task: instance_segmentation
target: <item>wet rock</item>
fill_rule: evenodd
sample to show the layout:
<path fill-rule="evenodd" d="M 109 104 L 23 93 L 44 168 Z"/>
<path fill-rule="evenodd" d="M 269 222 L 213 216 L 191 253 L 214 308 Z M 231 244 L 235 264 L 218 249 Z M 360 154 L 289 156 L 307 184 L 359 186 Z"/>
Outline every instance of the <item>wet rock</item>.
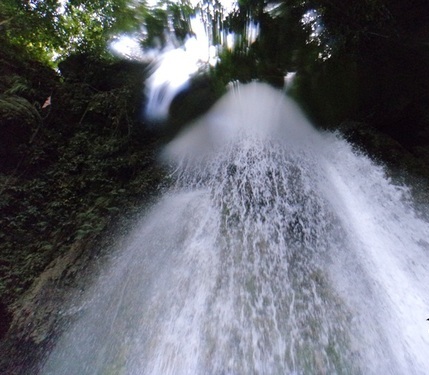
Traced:
<path fill-rule="evenodd" d="M 396 184 L 405 184 L 411 187 L 413 197 L 416 202 L 425 212 L 425 207 L 429 207 L 429 165 L 426 160 L 429 160 L 429 149 L 425 147 L 414 148 L 409 150 L 407 149 L 397 141 L 388 135 L 364 123 L 349 121 L 340 125 L 338 129 L 342 135 L 358 149 L 368 155 L 376 162 L 384 165 L 388 174 Z"/>
<path fill-rule="evenodd" d="M 403 169 L 410 173 L 421 174 L 429 178 L 429 170 L 425 164 L 415 155 L 390 136 L 364 123 L 358 122 L 345 122 L 339 126 L 339 130 L 344 136 L 349 141 L 377 161 L 385 163 L 390 169 Z"/>

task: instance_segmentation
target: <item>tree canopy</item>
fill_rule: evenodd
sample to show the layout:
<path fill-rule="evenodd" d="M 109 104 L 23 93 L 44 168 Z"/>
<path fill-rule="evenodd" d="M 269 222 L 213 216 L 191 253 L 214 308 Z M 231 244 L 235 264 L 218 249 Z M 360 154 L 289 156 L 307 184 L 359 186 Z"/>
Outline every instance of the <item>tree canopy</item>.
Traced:
<path fill-rule="evenodd" d="M 12 44 L 27 50 L 33 56 L 41 60 L 50 61 L 56 57 L 68 55 L 74 52 L 95 51 L 100 54 L 104 53 L 108 37 L 114 32 L 136 28 L 137 24 L 135 9 L 128 5 L 129 0 L 91 0 L 87 1 L 75 0 L 32 0 L 28 1 L 10 0 L 3 0 L 0 4 L 0 27 L 3 32 L 2 38 Z"/>
<path fill-rule="evenodd" d="M 214 70 L 212 76 L 224 83 L 234 80 L 248 81 L 252 79 L 261 79 L 281 86 L 286 72 L 298 71 L 295 88 L 292 94 L 299 100 L 316 122 L 328 126 L 349 118 L 368 121 L 398 137 L 408 117 L 413 117 L 413 135 L 429 126 L 425 106 L 429 99 L 429 74 L 427 68 L 429 61 L 429 30 L 428 26 L 429 6 L 426 0 L 414 0 L 405 4 L 402 0 L 351 0 L 346 2 L 339 0 L 242 0 L 227 14 L 220 1 L 202 0 L 198 3 L 187 1 L 161 1 L 154 8 L 145 1 L 133 0 L 31 0 L 27 1 L 3 0 L 0 4 L 0 25 L 2 42 L 17 46 L 39 60 L 51 62 L 57 57 L 63 58 L 74 53 L 89 52 L 96 55 L 106 54 L 106 46 L 111 36 L 126 31 L 139 33 L 142 46 L 149 48 L 162 48 L 167 42 L 168 35 L 174 35 L 177 43 L 181 43 L 191 34 L 190 17 L 199 11 L 214 44 L 219 44 L 227 33 L 233 32 L 240 36 L 233 50 L 225 48 L 220 52 L 220 62 Z M 257 25 L 259 34 L 256 40 L 247 40 L 250 24 Z"/>

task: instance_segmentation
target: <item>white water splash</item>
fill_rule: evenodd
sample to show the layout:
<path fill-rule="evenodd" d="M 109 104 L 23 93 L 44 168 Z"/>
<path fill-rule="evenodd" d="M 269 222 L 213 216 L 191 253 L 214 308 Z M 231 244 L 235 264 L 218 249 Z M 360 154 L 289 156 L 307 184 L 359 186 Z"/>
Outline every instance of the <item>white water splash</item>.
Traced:
<path fill-rule="evenodd" d="M 425 321 L 429 311 L 428 224 L 417 217 L 407 196 L 407 189 L 391 184 L 382 170 L 366 157 L 355 153 L 349 144 L 335 135 L 317 133 L 296 107 L 280 93 L 265 85 L 253 83 L 233 89 L 205 117 L 165 148 L 164 158 L 176 166 L 177 184 L 143 220 L 116 262 L 94 286 L 81 317 L 59 341 L 46 363 L 42 374 L 132 374 L 429 374 L 429 338 Z"/>

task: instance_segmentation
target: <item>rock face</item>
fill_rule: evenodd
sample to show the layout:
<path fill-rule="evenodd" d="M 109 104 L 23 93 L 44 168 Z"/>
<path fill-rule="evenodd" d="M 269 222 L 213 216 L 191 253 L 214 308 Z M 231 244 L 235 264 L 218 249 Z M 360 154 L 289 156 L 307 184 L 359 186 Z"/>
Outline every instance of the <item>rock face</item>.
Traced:
<path fill-rule="evenodd" d="M 75 302 L 91 283 L 91 279 L 97 274 L 100 265 L 108 252 L 108 242 L 112 240 L 107 234 L 103 241 L 98 240 L 94 237 L 83 240 L 77 241 L 62 255 L 54 259 L 34 282 L 30 289 L 15 303 L 7 309 L 0 310 L 8 320 L 3 328 L 6 330 L 5 335 L 0 343 L 0 351 L 9 355 L 0 357 L 0 374 L 16 375 L 27 374 L 38 374 L 44 353 L 48 351 L 62 327 L 66 326 L 75 316 L 69 312 L 74 310 L 77 315 L 79 310 L 69 305 Z"/>
<path fill-rule="evenodd" d="M 110 253 L 109 241 L 118 241 L 111 234 L 121 215 L 135 214 L 136 210 L 151 199 L 165 175 L 155 162 L 155 151 L 159 144 L 158 134 L 147 132 L 139 122 L 144 67 L 124 62 L 108 63 L 86 56 L 72 57 L 61 65 L 62 82 L 52 69 L 18 59 L 7 62 L 9 54 L 4 52 L 0 43 L 0 91 L 7 93 L 0 95 L 0 351 L 0 375 L 36 374 L 40 357 L 53 343 L 62 326 L 72 320 L 74 316 L 65 316 L 61 311 L 66 304 L 85 290 L 88 281 L 96 274 L 101 255 Z M 362 123 L 350 122 L 341 125 L 340 130 L 346 138 L 381 162 L 387 163 L 393 177 L 400 178 L 404 170 L 416 180 L 420 179 L 425 187 L 418 197 L 423 201 L 429 201 L 427 191 L 429 171 L 422 158 L 429 157 L 429 149 L 422 147 L 414 153 L 407 150 L 394 140 Z M 172 136 L 187 122 L 209 108 L 221 92 L 216 85 L 203 81 L 194 83 L 190 90 L 178 96 L 170 109 Z M 52 96 L 52 105 L 45 112 L 40 108 L 48 96 Z"/>
<path fill-rule="evenodd" d="M 144 76 L 144 66 L 125 62 L 97 59 L 83 69 L 72 60 L 66 75 L 60 79 L 53 69 L 33 61 L 15 51 L 11 53 L 0 42 L 0 107 L 0 375 L 37 374 L 41 356 L 48 350 L 60 328 L 74 317 L 64 314 L 64 306 L 85 290 L 96 271 L 102 254 L 109 253 L 109 242 L 117 242 L 117 236 L 112 236 L 124 216 L 132 216 L 157 194 L 157 188 L 164 174 L 156 162 L 155 153 L 159 145 L 158 137 L 148 132 L 140 121 Z M 47 109 L 42 106 L 48 97 L 53 99 Z"/>
<path fill-rule="evenodd" d="M 57 325 L 61 319 L 61 309 L 65 302 L 65 298 L 71 291 L 61 287 L 67 278 L 71 280 L 69 269 L 73 269 L 80 263 L 76 260 L 81 257 L 88 261 L 88 257 L 83 254 L 85 247 L 83 243 L 76 243 L 68 252 L 52 261 L 44 271 L 33 284 L 29 291 L 22 296 L 14 305 L 9 307 L 8 315 L 9 319 L 4 339 L 0 344 L 1 353 L 8 353 L 8 356 L 0 360 L 0 374 L 14 374 L 37 373 L 38 364 L 41 354 L 47 347 L 54 334 Z M 81 264 L 82 277 L 84 268 Z"/>
<path fill-rule="evenodd" d="M 364 123 L 348 121 L 341 124 L 338 129 L 348 141 L 355 145 L 356 148 L 367 154 L 374 160 L 384 165 L 389 176 L 397 183 L 403 183 L 411 187 L 411 191 L 418 207 L 422 207 L 422 214 L 427 215 L 427 208 L 429 208 L 429 166 L 427 157 L 429 157 L 429 147 L 423 147 L 407 149 L 397 141 L 388 135 L 375 129 Z"/>
<path fill-rule="evenodd" d="M 341 124 L 338 129 L 345 137 L 349 141 L 362 150 L 368 153 L 374 159 L 385 164 L 392 169 L 398 169 L 410 173 L 422 175 L 429 178 L 429 169 L 425 162 L 421 159 L 420 155 L 415 154 L 414 149 L 410 150 L 407 149 L 397 141 L 383 132 L 381 132 L 365 123 L 348 121 Z"/>

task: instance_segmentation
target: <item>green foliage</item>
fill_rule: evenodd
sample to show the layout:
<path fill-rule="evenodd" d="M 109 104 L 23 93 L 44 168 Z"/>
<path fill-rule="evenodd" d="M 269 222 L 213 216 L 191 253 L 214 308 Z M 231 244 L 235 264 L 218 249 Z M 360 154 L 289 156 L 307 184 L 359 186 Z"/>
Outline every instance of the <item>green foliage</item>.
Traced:
<path fill-rule="evenodd" d="M 313 64 L 307 65 L 307 69 L 300 71 L 290 94 L 299 102 L 303 105 L 307 113 L 315 123 L 331 129 L 335 129 L 339 123 L 351 117 L 357 113 L 359 102 L 359 91 L 356 62 L 346 56 L 335 56 L 324 62 L 316 60 Z"/>
<path fill-rule="evenodd" d="M 3 0 L 0 4 L 0 27 L 4 32 L 3 38 L 12 44 L 26 49 L 30 55 L 38 60 L 50 63 L 58 56 L 65 56 L 74 52 L 95 51 L 99 54 L 106 53 L 105 49 L 109 36 L 120 31 L 130 30 L 139 26 L 135 19 L 133 10 L 128 5 L 128 0 L 92 0 L 88 1 L 72 0 L 66 1 L 62 8 L 60 0 L 51 0 L 47 1 L 35 0 L 28 2 L 23 2 L 15 0 Z"/>
<path fill-rule="evenodd" d="M 166 0 L 160 8 L 149 9 L 143 0 L 130 7 L 127 0 L 67 0 L 62 10 L 58 0 L 1 0 L 0 5 L 0 76 L 2 129 L 21 130 L 23 135 L 6 144 L 12 148 L 8 155 L 14 155 L 9 168 L 0 174 L 0 256 L 0 273 L 6 275 L 0 285 L 0 296 L 9 303 L 24 290 L 49 262 L 77 241 L 94 239 L 107 228 L 115 217 L 147 198 L 161 180 L 162 172 L 155 166 L 153 153 L 157 140 L 137 126 L 143 90 L 141 86 L 145 67 L 115 60 L 107 56 L 105 47 L 110 35 L 126 30 L 145 30 L 144 44 L 148 47 L 162 47 L 166 44 L 165 30 L 173 26 L 178 42 L 183 41 L 190 31 L 190 18 L 196 11 L 186 2 L 176 4 Z M 218 66 L 210 71 L 208 81 L 194 82 L 192 88 L 178 97 L 173 104 L 171 125 L 176 131 L 186 122 L 209 108 L 228 82 L 235 80 L 247 82 L 257 78 L 280 86 L 287 71 L 297 71 L 297 81 L 292 93 L 320 125 L 331 126 L 350 118 L 367 121 L 405 143 L 418 147 L 423 155 L 429 142 L 429 117 L 427 107 L 429 100 L 429 51 L 425 43 L 429 34 L 424 19 L 426 1 L 416 0 L 409 4 L 399 0 L 354 0 L 346 2 L 338 0 L 247 1 L 239 1 L 239 9 L 220 24 L 223 14 L 219 3 L 214 1 L 212 14 L 206 14 L 207 25 L 211 26 L 215 41 L 219 41 L 222 30 L 234 31 L 242 36 L 240 44 L 233 51 L 223 50 Z M 314 22 L 303 25 L 302 16 L 312 9 L 317 11 L 324 28 L 317 37 L 312 36 Z M 245 36 L 249 20 L 260 24 L 260 37 L 250 46 Z M 61 80 L 53 71 L 37 61 L 52 63 L 56 53 L 61 55 L 59 66 Z M 46 110 L 42 106 L 47 97 L 51 97 L 51 104 Z M 203 0 L 200 9 L 213 3 Z M 273 11 L 266 11 L 269 5 L 277 5 Z M 138 131 L 140 139 L 133 137 Z"/>
<path fill-rule="evenodd" d="M 161 48 L 165 47 L 168 40 L 166 31 L 173 31 L 178 43 L 181 43 L 191 34 L 190 17 L 195 15 L 196 11 L 189 3 L 185 1 L 178 3 L 171 1 L 164 1 L 162 7 L 149 8 L 140 2 L 140 6 L 136 7 L 135 11 L 135 15 L 144 29 L 144 37 L 142 41 L 143 46 L 149 48 Z M 174 40 L 169 42 L 177 42 Z"/>
<path fill-rule="evenodd" d="M 95 53 L 101 56 L 107 54 L 106 46 L 111 37 L 124 32 L 144 32 L 143 43 L 146 47 L 164 47 L 166 43 L 166 30 L 173 28 L 178 41 L 182 42 L 190 34 L 190 17 L 195 14 L 195 9 L 186 1 L 178 3 L 171 1 L 165 1 L 161 7 L 149 8 L 144 1 L 118 0 L 69 0 L 65 1 L 55 0 L 33 0 L 29 2 L 23 2 L 15 0 L 3 0 L 0 4 L 0 30 L 5 32 L 1 38 L 15 46 L 23 48 L 35 59 L 51 64 L 57 59 L 66 57 L 74 53 Z"/>
<path fill-rule="evenodd" d="M 399 0 L 353 0 L 345 2 L 340 0 L 320 0 L 288 1 L 279 2 L 268 1 L 268 5 L 278 5 L 272 13 L 261 12 L 257 2 L 240 2 L 241 20 L 234 23 L 242 25 L 249 14 L 260 23 L 261 30 L 259 39 L 249 50 L 257 64 L 256 75 L 263 78 L 265 72 L 278 72 L 282 74 L 292 70 L 298 72 L 293 93 L 317 123 L 326 127 L 336 126 L 340 122 L 351 119 L 368 122 L 377 128 L 392 136 L 410 149 L 429 144 L 429 118 L 426 104 L 429 100 L 429 76 L 427 68 L 429 61 L 429 50 L 427 43 L 429 32 L 424 16 L 429 10 L 428 1 L 416 0 L 409 4 Z M 302 17 L 312 11 L 317 19 L 304 24 Z M 233 69 L 235 61 L 226 59 L 225 63 Z M 318 26 L 318 34 L 312 34 Z"/>
<path fill-rule="evenodd" d="M 240 1 L 238 10 L 229 15 L 224 22 L 223 28 L 234 32 L 239 35 L 241 41 L 232 51 L 226 50 L 221 53 L 220 62 L 216 68 L 218 76 L 225 81 L 237 80 L 247 82 L 253 79 L 260 79 L 276 86 L 282 86 L 287 72 L 296 70 L 304 65 L 302 61 L 318 53 L 315 47 L 306 44 L 310 31 L 302 27 L 301 20 L 304 10 L 298 3 L 291 2 L 285 3 L 283 7 L 276 3 L 275 11 L 267 11 L 266 7 L 271 2 L 257 1 Z M 251 44 L 246 38 L 250 22 L 259 24 L 260 34 L 256 41 Z"/>
<path fill-rule="evenodd" d="M 237 80 L 244 83 L 249 82 L 253 79 L 257 78 L 257 64 L 252 55 L 238 51 L 233 51 L 225 50 L 220 55 L 220 60 L 213 72 L 216 79 L 221 80 L 225 85 L 229 82 Z"/>
<path fill-rule="evenodd" d="M 46 83 L 53 86 L 51 109 L 37 109 L 24 99 L 19 99 L 36 114 L 41 125 L 32 142 L 28 142 L 30 134 L 19 143 L 20 162 L 8 171 L 0 172 L 0 275 L 0 298 L 8 305 L 31 285 L 34 280 L 51 261 L 69 249 L 77 241 L 93 241 L 104 231 L 112 226 L 116 219 L 125 212 L 131 214 L 141 207 L 141 203 L 153 196 L 163 176 L 163 171 L 156 166 L 154 154 L 158 141 L 148 133 L 144 132 L 138 122 L 139 107 L 135 104 L 141 100 L 143 65 L 107 60 L 87 55 L 80 60 L 85 62 L 87 70 L 71 71 L 73 64 L 69 67 L 68 76 L 63 82 L 56 80 Z M 9 90 L 15 91 L 23 79 L 15 75 Z M 30 91 L 36 89 L 37 81 L 26 80 L 24 86 Z M 7 96 L 6 106 L 14 96 Z"/>

